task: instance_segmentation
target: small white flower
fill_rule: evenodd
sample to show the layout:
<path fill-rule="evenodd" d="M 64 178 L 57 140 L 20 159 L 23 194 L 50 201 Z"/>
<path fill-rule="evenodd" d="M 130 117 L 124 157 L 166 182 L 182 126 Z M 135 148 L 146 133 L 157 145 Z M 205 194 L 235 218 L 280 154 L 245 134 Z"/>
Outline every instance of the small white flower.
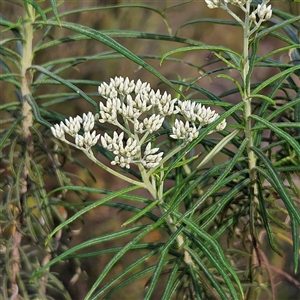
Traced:
<path fill-rule="evenodd" d="M 156 92 L 153 90 L 150 91 L 149 95 L 149 99 L 150 103 L 154 106 L 157 106 L 160 102 L 162 96 L 161 96 L 159 88 Z"/>
<path fill-rule="evenodd" d="M 272 16 L 272 12 L 271 5 L 269 5 L 266 10 L 265 18 L 264 19 L 265 21 L 269 20 Z"/>
<path fill-rule="evenodd" d="M 150 118 L 146 118 L 143 120 L 144 128 L 146 128 L 149 132 L 150 133 L 154 133 L 152 132 L 157 131 L 160 127 L 161 129 L 162 124 L 164 120 L 164 117 L 162 117 L 159 115 L 152 114 Z"/>
<path fill-rule="evenodd" d="M 98 91 L 101 96 L 107 99 L 108 98 L 113 98 L 117 97 L 118 93 L 116 89 L 113 87 L 104 82 L 98 87 Z"/>
<path fill-rule="evenodd" d="M 125 167 L 129 169 L 130 167 L 130 163 L 134 162 L 139 159 L 140 151 L 140 145 L 139 145 L 137 140 L 130 138 L 127 139 L 125 147 L 124 146 L 124 132 L 123 132 L 119 135 L 115 132 L 114 131 L 113 138 L 112 138 L 106 133 L 105 132 L 104 136 L 101 136 L 101 142 L 102 146 L 112 152 L 115 156 L 114 160 L 110 163 L 114 165 L 118 165 L 121 167 Z"/>
<path fill-rule="evenodd" d="M 78 147 L 83 148 L 84 143 L 84 139 L 83 136 L 82 136 L 78 134 L 76 134 L 75 137 L 75 143 Z"/>
<path fill-rule="evenodd" d="M 144 124 L 143 122 L 139 122 L 139 120 L 138 119 L 134 119 L 134 132 L 136 133 L 140 133 L 140 134 L 145 132 L 147 130 L 144 128 Z"/>
<path fill-rule="evenodd" d="M 133 161 L 129 158 L 126 158 L 122 156 L 116 156 L 112 162 L 110 163 L 113 165 L 118 165 L 123 168 L 126 167 L 128 169 L 130 169 L 130 163 Z"/>
<path fill-rule="evenodd" d="M 178 101 L 178 105 L 179 111 L 186 119 L 192 122 L 195 122 L 197 119 L 197 115 L 201 109 L 201 103 L 197 108 L 195 112 L 196 104 L 196 102 L 193 102 L 188 100 L 186 101 Z"/>
<path fill-rule="evenodd" d="M 58 124 L 55 124 L 55 125 L 51 127 L 52 134 L 58 139 L 62 140 L 65 139 L 65 132 L 63 127 Z"/>
<path fill-rule="evenodd" d="M 250 16 L 250 19 L 254 22 L 256 22 L 256 16 L 255 12 L 252 12 Z"/>
<path fill-rule="evenodd" d="M 95 121 L 94 115 L 90 112 L 87 114 L 83 113 L 83 130 L 86 132 L 91 131 L 94 127 L 94 119 Z"/>
<path fill-rule="evenodd" d="M 201 124 L 209 124 L 216 120 L 219 116 L 215 111 L 211 111 L 210 107 L 206 108 L 203 105 L 202 107 L 202 111 L 198 118 Z"/>
<path fill-rule="evenodd" d="M 95 145 L 98 141 L 100 137 L 100 134 L 96 135 L 96 131 L 91 132 L 93 133 L 87 132 L 85 132 L 83 137 L 84 143 L 84 145 L 88 148 L 89 148 Z"/>
<path fill-rule="evenodd" d="M 115 124 L 117 121 L 117 114 L 121 107 L 121 103 L 120 99 L 116 98 L 108 98 L 106 102 L 106 107 L 101 101 L 99 104 L 100 111 L 99 112 L 99 122 L 102 123 L 109 122 L 107 123 Z"/>
<path fill-rule="evenodd" d="M 151 148 L 151 142 L 149 142 L 146 147 L 144 153 L 145 156 L 150 155 L 151 153 L 151 155 L 156 153 L 159 149 L 160 148 Z"/>
<path fill-rule="evenodd" d="M 272 15 L 271 5 L 270 4 L 267 8 L 267 5 L 265 4 L 258 4 L 257 9 L 257 14 L 259 18 L 263 21 L 266 21 L 270 19 Z"/>
<path fill-rule="evenodd" d="M 142 112 L 140 113 L 144 113 L 148 111 L 152 108 L 152 104 L 148 105 L 148 97 L 145 96 L 147 95 L 137 94 L 137 96 L 135 98 L 134 103 L 137 109 L 138 109 Z"/>
<path fill-rule="evenodd" d="M 172 132 L 174 133 L 169 136 L 175 139 L 182 139 L 185 141 L 190 142 L 198 137 L 199 133 L 199 131 L 196 127 L 195 125 L 190 124 L 189 120 L 188 122 L 187 120 L 185 124 L 180 120 L 178 120 L 176 119 L 173 127 L 172 128 Z"/>
<path fill-rule="evenodd" d="M 146 147 L 145 151 L 144 152 L 144 156 L 141 162 L 145 168 L 154 168 L 159 165 L 160 161 L 162 160 L 163 152 L 157 153 L 159 150 L 159 148 L 152 148 L 151 150 L 151 143 L 149 142 Z"/>
<path fill-rule="evenodd" d="M 141 80 L 138 80 L 135 86 L 134 93 L 135 91 L 135 94 L 141 93 L 141 94 L 150 92 L 151 88 L 149 83 L 146 82 L 142 83 Z"/>
<path fill-rule="evenodd" d="M 220 5 L 220 0 L 205 0 L 206 4 L 207 4 L 208 8 L 212 9 L 214 8 L 218 8 Z"/>
<path fill-rule="evenodd" d="M 75 118 L 70 117 L 68 121 L 68 119 L 65 119 L 65 124 L 61 123 L 61 127 L 62 125 L 64 127 L 64 131 L 70 135 L 74 137 L 79 131 L 81 128 L 82 118 L 80 116 L 76 116 Z"/>
<path fill-rule="evenodd" d="M 217 131 L 219 131 L 224 130 L 227 125 L 226 120 L 224 120 L 219 124 L 217 125 L 216 130 Z"/>

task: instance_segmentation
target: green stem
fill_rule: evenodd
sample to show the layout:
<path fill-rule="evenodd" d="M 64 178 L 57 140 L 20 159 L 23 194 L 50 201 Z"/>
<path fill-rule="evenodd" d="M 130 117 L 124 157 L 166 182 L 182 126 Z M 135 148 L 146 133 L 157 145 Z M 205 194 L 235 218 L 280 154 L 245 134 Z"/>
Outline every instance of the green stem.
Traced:
<path fill-rule="evenodd" d="M 25 20 L 29 20 L 23 24 L 23 38 L 24 42 L 23 47 L 23 52 L 21 62 L 21 76 L 22 74 L 21 89 L 23 100 L 22 113 L 24 117 L 23 124 L 23 137 L 26 139 L 31 136 L 29 128 L 33 125 L 33 116 L 32 112 L 31 107 L 27 101 L 26 102 L 25 96 L 31 94 L 30 88 L 32 81 L 32 77 L 33 79 L 32 72 L 28 70 L 32 64 L 33 54 L 32 50 L 33 34 L 33 28 L 32 24 L 34 21 L 34 15 L 35 11 L 31 5 L 27 5 L 25 9 Z"/>
<path fill-rule="evenodd" d="M 67 143 L 81 150 L 95 163 L 106 171 L 119 178 L 129 183 L 139 186 L 143 188 L 147 188 L 145 184 L 146 183 L 140 182 L 142 181 L 137 181 L 126 176 L 108 167 L 97 159 L 96 158 L 91 150 L 86 150 L 82 149 L 71 143 Z"/>
<path fill-rule="evenodd" d="M 161 172 L 158 187 L 155 184 L 156 181 L 154 177 L 149 172 L 147 173 L 144 168 L 143 166 L 139 165 L 139 169 L 142 177 L 142 180 L 145 184 L 147 189 L 155 200 L 159 200 L 158 203 L 159 208 L 163 215 L 166 211 L 166 210 L 163 206 L 164 201 L 163 196 L 163 191 L 164 181 L 162 180 L 164 173 L 165 172 Z M 183 250 L 184 254 L 184 260 L 187 265 L 194 268 L 195 270 L 195 266 L 190 254 L 189 253 L 185 248 L 184 243 L 184 238 L 182 234 L 179 234 L 176 238 L 178 246 L 178 248 Z M 172 215 L 168 215 L 165 220 L 168 226 L 172 233 L 176 232 L 177 228 L 174 221 L 171 216 Z M 184 146 L 181 145 L 181 147 L 177 147 L 176 153 L 177 152 Z M 152 180 L 153 184 L 151 183 L 150 178 L 154 179 Z M 163 166 L 162 162 L 159 167 Z"/>
<path fill-rule="evenodd" d="M 244 90 L 243 94 L 244 108 L 245 132 L 245 136 L 248 140 L 247 151 L 249 168 L 250 172 L 249 176 L 251 180 L 249 190 L 251 203 L 250 204 L 253 210 L 253 214 L 255 214 L 258 201 L 257 194 L 258 196 L 258 189 L 256 181 L 256 167 L 257 161 L 253 151 L 250 149 L 253 145 L 252 124 L 251 116 L 252 112 L 251 84 L 250 78 L 251 74 L 249 72 L 249 50 L 250 28 L 251 21 L 250 18 L 250 2 L 246 2 L 246 6 L 245 21 L 244 25 L 243 50 L 242 75 Z M 250 262 L 250 277 L 252 282 L 260 279 L 255 277 L 255 270 L 258 265 L 258 259 L 256 251 L 253 246 L 252 252 L 252 256 Z M 255 236 L 255 225 L 253 222 L 256 218 L 252 215 L 250 218 L 250 230 L 252 237 L 252 241 L 257 238 Z M 248 294 L 248 299 L 257 299 L 258 295 L 257 293 L 259 289 L 251 287 Z"/>
<path fill-rule="evenodd" d="M 34 9 L 24 1 L 24 20 L 26 20 L 22 27 L 23 47 L 23 51 L 21 59 L 21 91 L 23 99 L 22 108 L 23 121 L 22 122 L 22 140 L 24 141 L 24 145 L 22 149 L 22 155 L 30 161 L 31 159 L 34 148 L 30 128 L 33 124 L 33 117 L 31 107 L 27 101 L 25 96 L 31 93 L 30 88 L 32 80 L 32 73 L 28 71 L 32 63 L 33 54 L 32 53 L 33 29 L 32 23 L 34 22 Z M 22 229 L 22 223 L 20 219 L 20 214 L 17 214 L 16 218 L 14 221 L 17 229 L 12 235 L 12 245 L 10 251 L 11 260 L 10 271 L 10 288 L 12 293 L 10 299 L 16 299 L 23 298 L 19 295 L 20 291 L 19 283 L 21 260 L 20 249 L 22 242 L 23 231 Z M 26 195 L 28 191 L 28 181 L 29 173 L 28 166 L 25 162 L 22 168 L 22 170 L 20 181 L 20 199 L 26 199 Z M 23 212 L 24 210 L 24 203 L 20 202 L 20 207 Z"/>

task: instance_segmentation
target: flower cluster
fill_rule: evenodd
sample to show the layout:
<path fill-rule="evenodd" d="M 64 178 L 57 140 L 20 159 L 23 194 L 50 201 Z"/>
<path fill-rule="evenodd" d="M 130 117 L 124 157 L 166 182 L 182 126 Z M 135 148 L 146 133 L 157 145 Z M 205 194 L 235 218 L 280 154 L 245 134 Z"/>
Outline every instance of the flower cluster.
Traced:
<path fill-rule="evenodd" d="M 252 0 L 205 0 L 205 1 L 207 5 L 210 9 L 221 7 L 223 5 L 227 4 L 231 4 L 235 5 L 240 6 L 244 5 L 246 2 L 252 2 Z"/>
<path fill-rule="evenodd" d="M 257 24 L 256 19 L 257 16 L 260 21 L 260 23 L 266 21 L 270 19 L 272 15 L 272 12 L 271 5 L 267 6 L 266 4 L 270 1 L 268 0 L 264 0 L 262 4 L 258 4 L 257 8 L 252 12 L 250 16 L 251 20 Z M 219 7 L 227 10 L 227 4 L 232 4 L 241 7 L 245 12 L 244 6 L 246 3 L 250 3 L 253 1 L 251 0 L 205 0 L 205 1 L 207 5 L 210 9 L 219 8 Z"/>
<path fill-rule="evenodd" d="M 272 12 L 271 5 L 267 6 L 264 2 L 264 4 L 258 4 L 257 8 L 252 12 L 250 16 L 251 20 L 255 22 L 256 24 L 256 17 L 258 17 L 261 22 L 262 22 L 266 21 L 270 19 L 272 15 Z"/>
<path fill-rule="evenodd" d="M 95 116 L 90 112 L 82 117 L 69 118 L 59 124 L 55 124 L 51 129 L 54 136 L 59 139 L 68 143 L 73 144 L 65 138 L 65 134 L 68 134 L 74 138 L 76 147 L 83 150 L 88 150 L 100 140 L 102 147 L 113 153 L 114 157 L 111 163 L 123 167 L 130 168 L 130 164 L 140 164 L 148 169 L 157 167 L 163 157 L 163 152 L 159 152 L 159 148 L 152 148 L 151 142 L 148 142 L 144 148 L 143 145 L 149 135 L 157 131 L 162 127 L 166 117 L 172 115 L 181 117 L 175 120 L 170 137 L 174 139 L 180 139 L 185 144 L 197 138 L 200 130 L 203 125 L 208 125 L 220 117 L 217 113 L 199 103 L 188 101 L 182 101 L 176 98 L 174 100 L 169 94 L 165 93 L 161 94 L 160 90 L 155 91 L 151 88 L 149 83 L 143 83 L 139 80 L 136 82 L 127 78 L 120 77 L 116 77 L 108 83 L 102 83 L 98 89 L 99 93 L 106 101 L 99 104 L 100 111 Z M 100 137 L 100 134 L 96 135 L 96 130 L 92 131 L 95 125 L 95 121 L 102 123 L 109 123 L 122 130 L 119 135 L 115 130 L 112 137 L 106 133 Z M 216 126 L 215 131 L 223 130 L 226 126 L 226 121 L 224 120 Z"/>
<path fill-rule="evenodd" d="M 91 130 L 94 128 L 95 116 L 90 112 L 87 114 L 84 113 L 82 119 L 79 115 L 74 118 L 70 117 L 69 120 L 65 118 L 65 123 L 61 122 L 59 124 L 55 124 L 51 129 L 53 135 L 57 138 L 61 140 L 70 143 L 65 139 L 65 134 L 69 134 L 70 136 L 74 137 L 75 141 L 75 146 L 78 148 L 88 150 L 97 143 L 100 137 L 100 134 L 96 135 L 95 129 L 91 134 Z M 84 134 L 78 134 L 82 128 Z"/>

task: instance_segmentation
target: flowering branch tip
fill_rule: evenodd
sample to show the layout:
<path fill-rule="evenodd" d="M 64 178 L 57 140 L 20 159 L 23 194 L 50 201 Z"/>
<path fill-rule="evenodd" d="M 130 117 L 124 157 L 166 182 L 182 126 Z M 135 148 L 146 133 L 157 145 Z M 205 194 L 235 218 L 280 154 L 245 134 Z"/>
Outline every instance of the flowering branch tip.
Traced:
<path fill-rule="evenodd" d="M 149 135 L 159 131 L 163 126 L 165 118 L 172 115 L 176 117 L 170 136 L 172 139 L 183 140 L 184 143 L 190 142 L 197 138 L 200 130 L 202 126 L 210 124 L 220 117 L 217 113 L 199 103 L 188 100 L 182 101 L 176 98 L 173 99 L 170 94 L 165 92 L 161 94 L 160 90 L 154 91 L 147 82 L 144 83 L 139 80 L 136 82 L 127 78 L 119 77 L 112 78 L 109 84 L 103 83 L 99 86 L 98 90 L 100 94 L 107 102 L 99 102 L 99 113 L 94 115 L 90 112 L 84 113 L 82 117 L 78 116 L 74 118 L 65 119 L 65 121 L 51 127 L 52 134 L 59 139 L 73 145 L 88 154 L 91 148 L 97 144 L 99 140 L 102 146 L 114 155 L 111 164 L 130 169 L 130 164 L 139 164 L 145 168 L 149 169 L 158 167 L 163 157 L 164 152 L 159 152 L 159 148 L 153 147 L 151 142 L 148 142 L 143 152 L 143 144 Z M 105 132 L 103 135 L 97 134 L 94 128 L 97 121 L 101 123 L 110 123 L 122 131 L 119 135 L 115 130 L 112 136 Z M 224 120 L 215 127 L 216 131 L 223 130 L 226 126 L 226 121 Z M 74 138 L 73 144 L 65 139 L 65 133 Z"/>

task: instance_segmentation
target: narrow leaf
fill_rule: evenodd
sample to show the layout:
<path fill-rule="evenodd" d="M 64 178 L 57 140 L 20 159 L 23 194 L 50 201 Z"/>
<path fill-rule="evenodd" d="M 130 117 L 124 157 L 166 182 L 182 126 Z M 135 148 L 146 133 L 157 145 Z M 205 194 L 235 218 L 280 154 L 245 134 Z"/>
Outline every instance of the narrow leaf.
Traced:
<path fill-rule="evenodd" d="M 299 142 L 294 139 L 296 138 L 294 138 L 285 131 L 276 126 L 262 118 L 256 115 L 251 115 L 251 119 L 252 118 L 260 122 L 270 129 L 279 136 L 285 140 L 286 140 L 287 143 L 293 147 L 296 152 L 299 157 L 300 155 L 300 147 Z"/>
<path fill-rule="evenodd" d="M 117 42 L 108 36 L 104 34 L 100 31 L 78 24 L 67 22 L 61 22 L 61 27 L 83 34 L 86 36 L 98 41 L 104 44 L 127 57 L 127 58 L 141 66 L 150 72 L 181 95 L 184 96 L 180 90 L 175 86 L 166 78 L 162 75 L 154 68 L 147 63 L 139 57 Z M 47 24 L 53 26 L 57 26 L 57 23 L 52 21 L 48 21 Z"/>
<path fill-rule="evenodd" d="M 291 198 L 289 193 L 285 186 L 280 177 L 277 173 L 275 168 L 270 160 L 265 155 L 261 150 L 255 147 L 251 148 L 261 161 L 264 163 L 266 170 L 261 168 L 262 167 L 257 167 L 257 169 L 270 183 L 275 190 L 280 196 L 286 207 L 291 217 L 295 217 L 299 225 L 300 223 L 300 214 L 292 199 Z"/>
<path fill-rule="evenodd" d="M 240 54 L 226 47 L 216 46 L 192 46 L 190 47 L 182 47 L 168 52 L 163 55 L 161 60 L 160 64 L 162 64 L 163 60 L 167 57 L 174 54 L 183 52 L 199 50 L 207 50 L 213 52 L 221 52 L 230 53 L 234 55 L 239 59 L 241 60 L 242 58 Z"/>
<path fill-rule="evenodd" d="M 61 22 L 58 14 L 56 0 L 50 0 L 50 5 L 51 3 L 52 10 L 57 22 L 59 25 L 60 26 L 61 26 Z"/>
<path fill-rule="evenodd" d="M 48 243 L 54 234 L 64 227 L 72 222 L 85 213 L 96 207 L 97 207 L 110 200 L 128 192 L 137 189 L 141 187 L 137 186 L 130 186 L 130 187 L 114 192 L 112 192 L 107 196 L 100 200 L 95 202 L 88 206 L 82 209 L 75 214 L 64 222 L 62 223 L 53 230 L 49 235 L 46 241 L 46 243 Z"/>

